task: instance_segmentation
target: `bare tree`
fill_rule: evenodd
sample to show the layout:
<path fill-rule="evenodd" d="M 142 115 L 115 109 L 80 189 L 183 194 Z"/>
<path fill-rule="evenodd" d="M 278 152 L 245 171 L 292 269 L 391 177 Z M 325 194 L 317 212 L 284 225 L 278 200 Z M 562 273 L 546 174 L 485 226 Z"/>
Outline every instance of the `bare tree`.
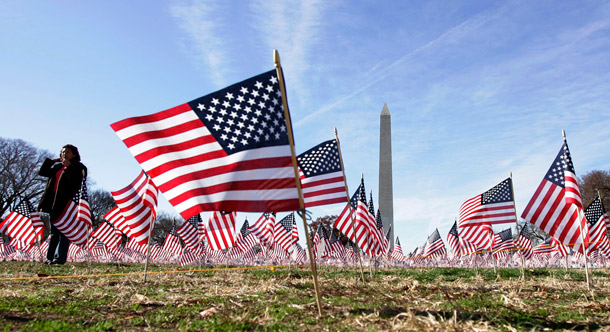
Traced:
<path fill-rule="evenodd" d="M 164 242 L 167 235 L 170 231 L 173 225 L 174 221 L 181 224 L 182 218 L 178 222 L 178 218 L 174 218 L 168 213 L 164 211 L 160 211 L 157 215 L 155 226 L 153 233 L 153 240 L 157 241 L 157 243 L 161 244 Z"/>
<path fill-rule="evenodd" d="M 38 172 L 40 166 L 46 157 L 53 157 L 51 152 L 37 148 L 28 142 L 18 139 L 0 138 L 0 217 L 23 197 L 27 197 L 36 205 L 38 198 L 44 190 L 46 183 L 46 179 L 39 177 Z"/>
<path fill-rule="evenodd" d="M 582 176 L 579 180 L 579 187 L 581 194 L 584 207 L 587 207 L 597 196 L 597 192 L 598 190 L 606 209 L 610 208 L 610 171 L 594 170 Z"/>

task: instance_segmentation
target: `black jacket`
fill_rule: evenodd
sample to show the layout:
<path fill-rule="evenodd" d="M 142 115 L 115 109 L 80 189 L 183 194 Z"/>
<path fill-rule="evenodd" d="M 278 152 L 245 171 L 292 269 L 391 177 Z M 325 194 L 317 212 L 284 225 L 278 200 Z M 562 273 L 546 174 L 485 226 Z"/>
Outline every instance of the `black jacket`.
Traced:
<path fill-rule="evenodd" d="M 50 213 L 52 221 L 60 217 L 68 202 L 76 193 L 81 187 L 83 178 L 86 177 L 87 169 L 83 164 L 77 161 L 73 161 L 64 171 L 60 177 L 57 187 L 57 192 L 54 191 L 56 180 L 56 174 L 64 165 L 47 158 L 43 163 L 39 171 L 39 175 L 49 178 L 44 192 L 39 204 L 38 211 Z"/>

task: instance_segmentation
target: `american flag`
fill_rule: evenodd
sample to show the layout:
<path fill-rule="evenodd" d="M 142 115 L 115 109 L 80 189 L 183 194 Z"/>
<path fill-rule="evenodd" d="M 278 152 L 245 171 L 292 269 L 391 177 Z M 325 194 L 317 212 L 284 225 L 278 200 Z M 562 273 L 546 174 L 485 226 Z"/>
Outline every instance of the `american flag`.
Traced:
<path fill-rule="evenodd" d="M 247 212 L 292 211 L 300 208 L 288 131 L 288 124 L 286 119 L 276 70 L 272 70 L 176 107 L 150 115 L 125 119 L 110 125 L 145 171 L 149 174 L 168 200 L 185 219 L 204 211 L 242 211 Z"/>
<path fill-rule="evenodd" d="M 460 255 L 459 236 L 457 229 L 457 221 L 455 221 L 447 236 L 447 241 L 449 246 L 452 250 L 454 254 L 454 256 L 458 256 Z"/>
<path fill-rule="evenodd" d="M 199 257 L 192 252 L 186 248 L 185 248 L 181 256 L 179 264 L 182 266 L 184 266 L 195 263 L 199 260 Z"/>
<path fill-rule="evenodd" d="M 39 213 L 35 211 L 35 210 L 27 199 L 23 199 L 16 207 L 13 211 L 9 213 L 2 223 L 0 223 L 0 232 L 27 244 L 33 243 L 42 239 L 42 233 L 44 229 L 44 224 L 41 219 Z"/>
<path fill-rule="evenodd" d="M 582 242 L 581 233 L 582 228 L 584 241 L 588 243 L 588 228 L 585 219 L 580 217 L 582 210 L 582 204 L 578 184 L 567 143 L 564 139 L 564 144 L 523 212 L 521 217 L 533 224 L 566 245 L 575 247 Z"/>
<path fill-rule="evenodd" d="M 186 220 L 181 226 L 176 229 L 176 231 L 180 238 L 184 241 L 185 247 L 189 249 L 189 254 L 198 254 L 202 253 L 203 249 L 200 242 L 198 237 L 197 230 L 198 225 L 201 221 L 201 217 L 198 214 Z"/>
<path fill-rule="evenodd" d="M 329 256 L 331 256 L 340 259 L 344 259 L 346 252 L 345 246 L 343 244 L 333 231 L 331 230 L 330 234 L 331 233 L 329 241 L 330 247 L 330 251 Z"/>
<path fill-rule="evenodd" d="M 175 221 L 174 223 L 171 230 L 170 231 L 167 235 L 164 243 L 162 249 L 167 252 L 171 254 L 177 255 L 181 255 L 182 253 L 182 245 L 181 245 L 179 237 L 176 231 L 176 226 Z"/>
<path fill-rule="evenodd" d="M 301 247 L 299 243 L 296 243 L 296 244 L 291 256 L 292 260 L 296 262 L 298 265 L 298 263 L 302 263 L 306 261 L 307 257 L 306 251 Z"/>
<path fill-rule="evenodd" d="M 492 253 L 497 257 L 504 257 L 509 255 L 511 250 L 515 247 L 512 237 L 512 233 L 511 228 L 509 228 L 494 234 L 494 240 L 493 244 Z"/>
<path fill-rule="evenodd" d="M 212 250 L 223 250 L 228 248 L 234 246 L 235 236 L 235 222 L 236 212 L 225 212 L 215 211 L 210 217 L 206 230 L 206 235 L 209 245 Z"/>
<path fill-rule="evenodd" d="M 323 258 L 328 252 L 330 248 L 330 243 L 328 233 L 324 226 L 319 222 L 313 241 L 313 254 L 316 259 Z"/>
<path fill-rule="evenodd" d="M 424 257 L 440 257 L 446 255 L 446 249 L 444 244 L 437 229 L 429 236 L 425 245 L 424 254 L 423 252 Z"/>
<path fill-rule="evenodd" d="M 402 251 L 401 245 L 398 237 L 397 237 L 395 242 L 394 247 L 390 255 L 391 259 L 399 261 L 404 261 L 405 259 L 405 257 Z"/>
<path fill-rule="evenodd" d="M 610 251 L 610 245 L 607 234 L 606 228 L 606 224 L 608 221 L 608 216 L 605 211 L 601 201 L 599 197 L 596 198 L 584 211 L 586 219 L 589 223 L 589 227 L 590 241 L 588 249 L 590 251 L 599 250 L 605 253 Z"/>
<path fill-rule="evenodd" d="M 270 246 L 273 242 L 273 225 L 275 224 L 275 220 L 276 216 L 275 213 L 267 213 L 262 214 L 260 218 L 249 228 L 253 235 L 257 237 L 263 246 Z"/>
<path fill-rule="evenodd" d="M 280 221 L 275 223 L 273 231 L 275 244 L 280 246 L 288 252 L 290 252 L 292 245 L 296 242 L 293 236 L 293 225 L 295 225 L 294 212 L 288 215 L 280 220 Z"/>
<path fill-rule="evenodd" d="M 530 233 L 528 223 L 526 222 L 521 229 L 517 242 L 517 247 L 520 251 L 523 256 L 524 260 L 530 260 L 533 254 L 531 242 L 528 236 L 529 236 Z"/>
<path fill-rule="evenodd" d="M 508 178 L 484 193 L 476 196 L 464 202 L 460 208 L 458 222 L 459 235 L 463 239 L 479 247 L 487 250 L 491 249 L 491 236 L 493 232 L 491 225 L 511 222 L 515 222 L 516 217 L 515 212 L 514 200 L 512 192 L 512 180 Z"/>
<path fill-rule="evenodd" d="M 353 219 L 356 217 L 354 216 L 358 202 L 359 197 L 362 190 L 361 188 L 364 184 L 362 180 L 360 187 L 358 187 L 348 203 L 334 222 L 333 226 L 341 231 L 349 240 L 353 242 L 355 240 L 354 233 Z"/>
<path fill-rule="evenodd" d="M 390 242 L 389 235 L 390 237 L 391 225 L 387 232 L 387 234 L 383 225 L 381 214 L 379 209 L 377 209 L 377 212 L 375 220 L 376 220 L 376 227 L 377 231 L 381 237 L 380 239 L 381 251 L 382 255 L 387 253 L 389 249 Z M 371 199 L 369 203 L 372 205 L 372 193 L 371 195 Z"/>
<path fill-rule="evenodd" d="M 259 243 L 258 239 L 250 232 L 248 220 L 246 219 L 240 230 L 238 234 L 235 242 L 235 246 L 245 253 L 246 252 Z"/>
<path fill-rule="evenodd" d="M 305 208 L 316 206 L 347 202 L 345 179 L 341 167 L 339 152 L 336 140 L 335 139 L 323 142 L 307 151 L 297 156 L 304 199 Z"/>
<path fill-rule="evenodd" d="M 97 240 L 109 248 L 116 248 L 120 242 L 121 238 L 117 236 L 114 228 L 111 224 L 106 221 L 102 221 L 96 230 L 91 233 L 91 238 Z M 89 248 L 91 249 L 95 245 L 97 241 L 90 241 Z"/>
<path fill-rule="evenodd" d="M 156 215 L 156 210 L 158 191 L 156 187 L 149 177 L 142 171 L 134 181 L 126 187 L 111 193 L 119 209 L 120 213 L 126 221 L 130 229 L 131 236 L 137 241 L 142 244 L 147 244 L 149 233 L 151 233 L 150 227 L 154 227 L 154 222 Z"/>
<path fill-rule="evenodd" d="M 70 240 L 72 244 L 80 246 L 87 243 L 89 232 L 92 227 L 90 207 L 88 201 L 88 197 L 85 177 L 83 177 L 81 187 L 68 202 L 61 215 L 56 219 L 51 221 L 55 227 Z"/>
<path fill-rule="evenodd" d="M 128 237 L 132 237 L 131 233 L 131 229 L 122 215 L 118 206 L 116 206 L 110 210 L 104 215 L 104 219 L 105 219 L 114 226 L 116 235 L 120 237 L 124 234 Z"/>

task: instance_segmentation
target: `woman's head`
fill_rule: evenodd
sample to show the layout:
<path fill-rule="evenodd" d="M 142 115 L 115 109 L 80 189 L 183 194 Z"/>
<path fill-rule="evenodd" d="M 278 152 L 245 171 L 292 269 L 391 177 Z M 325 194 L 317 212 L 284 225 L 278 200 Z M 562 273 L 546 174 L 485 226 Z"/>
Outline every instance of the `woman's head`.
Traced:
<path fill-rule="evenodd" d="M 60 156 L 62 160 L 66 159 L 72 161 L 79 161 L 80 163 L 80 155 L 77 147 L 74 146 L 70 144 L 66 144 L 68 145 L 63 146 L 61 152 L 60 151 Z"/>

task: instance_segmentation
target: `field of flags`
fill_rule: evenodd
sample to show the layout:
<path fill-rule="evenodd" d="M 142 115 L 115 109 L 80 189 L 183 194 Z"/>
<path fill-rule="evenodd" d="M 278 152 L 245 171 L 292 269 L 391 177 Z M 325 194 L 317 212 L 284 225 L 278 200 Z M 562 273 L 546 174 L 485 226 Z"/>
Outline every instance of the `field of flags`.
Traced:
<path fill-rule="evenodd" d="M 59 218 L 51 222 L 71 240 L 68 261 L 172 263 L 183 265 L 223 264 L 232 265 L 305 264 L 312 257 L 316 263 L 340 266 L 388 266 L 527 267 L 582 266 L 588 256 L 593 266 L 608 266 L 610 248 L 607 232 L 610 222 L 599 197 L 588 207 L 584 208 L 566 140 L 521 216 L 525 223 L 519 224 L 514 202 L 512 178 L 508 178 L 483 193 L 465 201 L 459 209 L 459 217 L 446 236 L 447 248 L 439 231 L 435 230 L 420 247 L 405 256 L 399 238 L 391 247 L 390 230 L 384 228 L 380 212 L 375 210 L 372 197 L 367 201 L 364 177 L 350 199 L 338 138 L 325 141 L 297 156 L 295 152 L 289 113 L 283 87 L 283 78 L 278 68 L 181 105 L 154 114 L 121 120 L 110 125 L 142 167 L 141 173 L 127 186 L 111 193 L 117 205 L 104 215 L 104 221 L 94 230 L 85 181 Z M 0 231 L 8 240 L 0 239 L 0 260 L 42 261 L 49 243 L 41 237 L 46 226 L 28 198 L 23 198 L 0 224 Z M 330 227 L 320 224 L 312 235 L 311 252 L 299 244 L 297 221 L 307 209 L 328 204 L 346 204 Z M 157 202 L 160 191 L 185 220 L 174 224 L 162 244 L 151 240 L 157 214 Z M 240 230 L 235 229 L 240 212 L 262 213 L 256 221 L 245 220 Z M 534 225 L 550 236 L 533 247 L 531 234 Z M 492 227 L 503 224 L 510 228 L 496 233 Z M 517 234 L 512 234 L 511 225 L 517 225 Z"/>

